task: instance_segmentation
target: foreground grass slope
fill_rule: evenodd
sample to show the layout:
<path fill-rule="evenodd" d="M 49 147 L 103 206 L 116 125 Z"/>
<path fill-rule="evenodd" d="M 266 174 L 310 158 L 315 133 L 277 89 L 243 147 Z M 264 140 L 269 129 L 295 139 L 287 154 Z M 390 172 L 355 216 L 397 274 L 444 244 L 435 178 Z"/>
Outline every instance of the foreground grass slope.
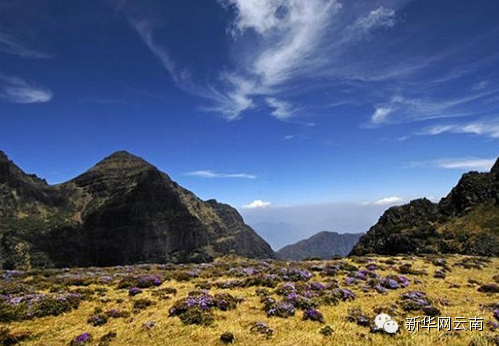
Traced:
<path fill-rule="evenodd" d="M 211 264 L 185 265 L 150 265 L 34 271 L 30 272 L 4 271 L 0 283 L 0 343 L 26 345 L 117 345 L 222 345 L 220 338 L 223 333 L 231 333 L 236 345 L 490 345 L 497 344 L 499 297 L 499 259 L 459 256 L 440 257 L 357 257 L 324 261 L 294 262 L 263 261 L 223 258 Z M 405 317 L 426 316 L 483 317 L 483 331 L 423 331 L 411 333 L 404 328 Z M 379 312 L 389 313 L 401 326 L 400 332 L 392 336 L 383 332 L 372 332 L 373 319 Z M 407 299 L 416 291 L 425 296 L 424 302 Z"/>

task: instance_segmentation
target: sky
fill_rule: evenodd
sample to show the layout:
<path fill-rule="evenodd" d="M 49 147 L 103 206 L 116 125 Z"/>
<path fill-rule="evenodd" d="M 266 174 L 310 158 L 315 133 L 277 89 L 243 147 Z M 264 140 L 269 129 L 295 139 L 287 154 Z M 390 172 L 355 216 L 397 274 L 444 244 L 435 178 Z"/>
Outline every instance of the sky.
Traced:
<path fill-rule="evenodd" d="M 215 198 L 238 208 L 251 225 L 268 224 L 279 226 L 293 219 L 293 227 L 302 229 L 294 237 L 282 230 L 282 237 L 273 246 L 324 230 L 364 233 L 386 207 L 424 196 L 436 201 L 447 193 L 463 173 L 470 170 L 488 171 L 499 154 L 499 3 L 495 0 L 470 1 L 456 0 L 358 0 L 94 0 L 4 0 L 0 2 L 0 148 L 25 171 L 36 174 L 53 184 L 73 178 L 116 150 L 126 150 L 144 158 L 203 199 Z"/>

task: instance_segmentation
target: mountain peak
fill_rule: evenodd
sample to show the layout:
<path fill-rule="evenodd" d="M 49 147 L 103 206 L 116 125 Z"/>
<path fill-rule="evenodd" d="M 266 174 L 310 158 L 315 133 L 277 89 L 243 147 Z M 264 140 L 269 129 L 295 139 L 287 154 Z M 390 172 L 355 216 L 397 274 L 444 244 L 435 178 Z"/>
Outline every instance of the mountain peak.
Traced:
<path fill-rule="evenodd" d="M 127 162 L 144 163 L 148 164 L 145 160 L 140 157 L 133 154 L 127 151 L 121 150 L 122 151 L 117 151 L 108 156 L 101 161 L 102 162 L 108 161 L 121 162 Z"/>
<path fill-rule="evenodd" d="M 95 166 L 90 169 L 90 171 L 103 171 L 126 170 L 140 170 L 148 168 L 154 168 L 154 166 L 143 159 L 126 151 L 116 151 L 99 162 Z"/>

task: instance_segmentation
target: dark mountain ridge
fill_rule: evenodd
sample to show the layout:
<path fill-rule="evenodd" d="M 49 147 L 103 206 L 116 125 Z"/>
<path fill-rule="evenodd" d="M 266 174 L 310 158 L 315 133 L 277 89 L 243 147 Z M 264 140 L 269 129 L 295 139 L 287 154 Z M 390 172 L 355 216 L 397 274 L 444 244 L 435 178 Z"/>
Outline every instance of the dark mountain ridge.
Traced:
<path fill-rule="evenodd" d="M 433 203 L 426 199 L 418 199 L 402 206 L 391 207 L 382 215 L 377 223 L 360 239 L 358 244 L 351 251 L 351 255 L 364 255 L 370 253 L 389 255 L 404 253 L 456 253 L 474 255 L 499 256 L 499 158 L 488 173 L 473 172 L 465 173 L 447 196 L 441 199 L 439 203 Z"/>
<path fill-rule="evenodd" d="M 119 151 L 107 157 L 86 172 L 67 182 L 51 186 L 41 179 L 25 173 L 0 152 L 0 266 L 7 268 L 25 268 L 33 266 L 101 266 L 153 262 L 205 262 L 222 255 L 233 254 L 255 258 L 274 258 L 274 253 L 268 244 L 246 225 L 236 210 L 229 206 L 213 200 L 205 202 L 170 179 L 169 176 L 144 160 L 127 152 Z"/>
<path fill-rule="evenodd" d="M 309 238 L 290 245 L 288 245 L 277 251 L 277 258 L 285 260 L 302 260 L 308 258 L 312 258 L 329 259 L 333 256 L 347 256 L 362 235 L 361 233 L 355 234 L 346 233 L 342 234 L 324 231 L 316 234 Z"/>

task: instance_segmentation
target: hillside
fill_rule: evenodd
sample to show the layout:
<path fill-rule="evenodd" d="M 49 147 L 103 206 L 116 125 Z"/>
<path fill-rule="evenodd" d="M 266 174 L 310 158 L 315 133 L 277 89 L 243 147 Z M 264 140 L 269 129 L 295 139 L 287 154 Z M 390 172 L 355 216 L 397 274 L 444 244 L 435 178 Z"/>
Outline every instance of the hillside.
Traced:
<path fill-rule="evenodd" d="M 474 255 L 495 256 L 499 255 L 499 159 L 488 173 L 471 172 L 464 174 L 451 192 L 438 203 L 433 203 L 426 199 L 415 200 L 406 205 L 389 208 L 351 251 L 351 255 L 363 255 L 369 253 L 392 255 L 400 253 L 456 253 Z"/>
<path fill-rule="evenodd" d="M 255 258 L 273 258 L 274 254 L 270 246 L 245 223 L 235 209 L 212 200 L 205 202 L 173 181 L 164 173 L 142 159 L 126 152 L 116 152 L 103 160 L 82 175 L 62 184 L 51 186 L 38 177 L 24 173 L 0 151 L 0 265 L 5 268 L 24 268 L 43 266 L 65 266 L 116 265 L 149 262 L 196 262 L 209 261 L 218 256 L 232 254 Z"/>
<path fill-rule="evenodd" d="M 277 252 L 278 259 L 291 260 L 302 260 L 308 258 L 330 259 L 333 256 L 344 256 L 348 255 L 352 248 L 363 234 L 348 234 L 350 233 L 341 234 L 334 232 L 328 232 L 324 231 L 316 234 L 309 238 L 284 247 Z"/>

